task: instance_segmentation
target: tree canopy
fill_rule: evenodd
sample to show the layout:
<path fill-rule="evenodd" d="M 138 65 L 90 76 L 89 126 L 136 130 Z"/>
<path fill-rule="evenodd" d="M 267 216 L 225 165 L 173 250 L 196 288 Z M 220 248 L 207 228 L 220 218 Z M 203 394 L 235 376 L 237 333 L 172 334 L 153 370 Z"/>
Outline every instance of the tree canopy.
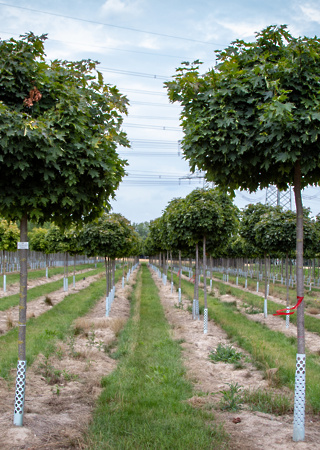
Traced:
<path fill-rule="evenodd" d="M 320 40 L 316 38 L 295 38 L 287 31 L 286 26 L 270 26 L 256 34 L 256 42 L 247 43 L 238 39 L 224 50 L 216 52 L 217 64 L 214 68 L 203 74 L 199 73 L 200 64 L 198 60 L 194 64 L 185 63 L 177 71 L 174 81 L 166 83 L 171 101 L 180 101 L 183 107 L 181 116 L 184 133 L 182 144 L 185 158 L 189 160 L 192 170 L 198 168 L 205 171 L 207 179 L 231 190 L 240 188 L 253 191 L 275 183 L 281 190 L 294 185 L 294 174 L 298 164 L 301 171 L 301 187 L 318 183 L 320 179 L 320 154 L 319 150 L 320 108 L 319 74 L 320 64 Z"/>
<path fill-rule="evenodd" d="M 27 214 L 28 218 L 37 222 L 54 221 L 58 224 L 65 226 L 72 222 L 91 220 L 100 215 L 104 207 L 110 207 L 109 202 L 124 175 L 125 161 L 120 158 L 117 152 L 117 145 L 129 146 L 125 133 L 121 129 L 122 113 L 126 113 L 128 101 L 115 87 L 104 83 L 102 75 L 97 69 L 98 62 L 89 60 L 74 62 L 56 60 L 51 62 L 46 62 L 44 48 L 46 35 L 36 36 L 31 32 L 16 40 L 0 41 L 0 214 L 9 219 L 20 219 Z"/>

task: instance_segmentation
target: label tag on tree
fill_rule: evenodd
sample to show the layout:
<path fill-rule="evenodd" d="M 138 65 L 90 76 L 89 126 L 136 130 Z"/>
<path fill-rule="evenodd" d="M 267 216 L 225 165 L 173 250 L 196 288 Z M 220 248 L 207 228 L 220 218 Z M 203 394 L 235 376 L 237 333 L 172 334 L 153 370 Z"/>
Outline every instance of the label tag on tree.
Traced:
<path fill-rule="evenodd" d="M 29 249 L 29 243 L 27 242 L 18 242 L 17 244 L 17 248 L 20 249 Z"/>

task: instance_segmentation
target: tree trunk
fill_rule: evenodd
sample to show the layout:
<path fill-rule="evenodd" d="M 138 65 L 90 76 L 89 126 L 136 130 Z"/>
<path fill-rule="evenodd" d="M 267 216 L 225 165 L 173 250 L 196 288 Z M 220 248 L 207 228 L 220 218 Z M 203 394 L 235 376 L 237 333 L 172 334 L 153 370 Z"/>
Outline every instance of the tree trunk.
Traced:
<path fill-rule="evenodd" d="M 293 430 L 293 441 L 303 441 L 305 437 L 305 431 L 304 427 L 305 419 L 305 368 L 306 364 L 305 357 L 305 338 L 304 315 L 304 301 L 303 258 L 303 212 L 301 194 L 301 171 L 300 162 L 298 161 L 295 166 L 294 181 L 294 189 L 296 208 L 296 266 L 297 288 L 297 299 L 302 300 L 301 304 L 297 308 L 297 353 L 295 379 L 294 423 Z"/>
<path fill-rule="evenodd" d="M 109 282 L 108 265 L 108 259 L 106 255 L 105 257 L 105 263 L 106 279 L 106 297 L 108 296 L 109 292 Z"/>
<path fill-rule="evenodd" d="M 181 250 L 179 250 L 179 288 L 181 291 L 181 275 L 182 269 L 181 254 Z"/>
<path fill-rule="evenodd" d="M 206 238 L 204 235 L 203 240 L 203 271 L 204 289 L 204 308 L 207 308 L 207 291 L 206 274 L 206 264 L 207 266 L 206 259 Z"/>
<path fill-rule="evenodd" d="M 17 368 L 16 389 L 14 415 L 14 425 L 19 426 L 23 425 L 24 402 L 25 394 L 26 362 L 26 328 L 27 306 L 27 260 L 28 256 L 27 241 L 27 213 L 22 218 L 20 224 L 20 242 L 21 248 L 19 249 L 20 257 L 20 290 L 19 313 L 18 349 L 18 363 Z"/>
<path fill-rule="evenodd" d="M 301 195 L 301 178 L 300 165 L 297 165 L 298 169 L 296 168 L 295 174 L 295 178 L 294 189 L 296 206 L 297 216 L 296 221 L 297 225 L 296 246 L 296 266 L 297 288 L 297 297 L 304 297 L 304 283 L 303 276 L 304 278 L 303 267 L 303 211 Z M 304 315 L 304 299 L 297 309 L 297 325 L 298 353 L 305 354 L 305 338 Z M 297 171 L 300 175 L 296 174 Z"/>
<path fill-rule="evenodd" d="M 18 350 L 18 356 L 20 360 L 25 360 L 26 356 L 26 322 L 27 300 L 27 263 L 28 249 L 20 249 L 20 291 L 19 314 L 19 327 Z M 20 225 L 20 242 L 27 242 L 27 214 L 22 219 Z"/>
<path fill-rule="evenodd" d="M 197 242 L 196 247 L 196 259 L 195 264 L 196 262 L 195 269 L 195 274 L 194 293 L 194 297 L 197 301 L 199 298 L 199 294 L 198 290 L 199 284 L 199 247 Z"/>
<path fill-rule="evenodd" d="M 286 287 L 286 306 L 289 307 L 289 272 L 288 255 L 288 251 L 286 254 Z"/>

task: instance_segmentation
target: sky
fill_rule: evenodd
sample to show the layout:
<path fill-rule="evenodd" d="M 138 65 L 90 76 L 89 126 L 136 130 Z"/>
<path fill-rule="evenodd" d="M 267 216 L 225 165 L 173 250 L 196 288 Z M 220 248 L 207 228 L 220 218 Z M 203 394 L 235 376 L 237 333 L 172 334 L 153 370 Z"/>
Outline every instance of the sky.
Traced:
<path fill-rule="evenodd" d="M 313 37 L 320 34 L 320 2 L 316 0 L 261 0 L 98 0 L 55 0 L 51 2 L 40 0 L 10 0 L 0 3 L 0 38 L 4 40 L 12 37 L 16 39 L 30 31 L 37 35 L 48 34 L 45 48 L 48 59 L 76 60 L 91 59 L 101 62 L 99 67 L 105 82 L 118 87 L 121 93 L 127 96 L 130 104 L 123 125 L 131 144 L 131 149 L 119 149 L 119 154 L 128 161 L 127 174 L 116 193 L 116 199 L 111 201 L 113 212 L 122 214 L 132 222 L 138 223 L 152 220 L 160 216 L 171 199 L 185 196 L 194 189 L 206 185 L 202 173 L 190 174 L 188 162 L 183 158 L 179 143 L 183 137 L 180 121 L 180 105 L 169 103 L 163 82 L 171 80 L 182 61 L 201 60 L 203 72 L 215 65 L 215 50 L 225 49 L 235 39 L 254 41 L 255 33 L 270 25 L 286 24 L 292 35 Z M 274 191 L 263 190 L 253 194 L 237 190 L 235 203 L 240 209 L 251 203 L 265 203 L 267 195 L 274 197 Z M 320 188 L 311 187 L 304 190 L 302 196 L 304 206 L 310 208 L 312 216 L 320 213 Z M 292 209 L 294 209 L 294 199 L 292 194 Z M 288 194 L 284 202 L 288 206 Z"/>

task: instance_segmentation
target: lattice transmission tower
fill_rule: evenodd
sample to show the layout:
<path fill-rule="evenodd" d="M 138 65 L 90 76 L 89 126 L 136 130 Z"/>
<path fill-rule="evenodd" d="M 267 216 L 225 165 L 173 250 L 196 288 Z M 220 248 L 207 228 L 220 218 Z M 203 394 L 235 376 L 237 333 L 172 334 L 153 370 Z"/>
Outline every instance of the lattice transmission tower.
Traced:
<path fill-rule="evenodd" d="M 266 193 L 266 199 L 265 203 L 270 205 L 271 206 L 280 206 L 285 210 L 292 210 L 292 191 L 291 187 L 286 191 L 279 191 L 279 189 L 275 186 L 271 185 L 267 188 Z"/>

